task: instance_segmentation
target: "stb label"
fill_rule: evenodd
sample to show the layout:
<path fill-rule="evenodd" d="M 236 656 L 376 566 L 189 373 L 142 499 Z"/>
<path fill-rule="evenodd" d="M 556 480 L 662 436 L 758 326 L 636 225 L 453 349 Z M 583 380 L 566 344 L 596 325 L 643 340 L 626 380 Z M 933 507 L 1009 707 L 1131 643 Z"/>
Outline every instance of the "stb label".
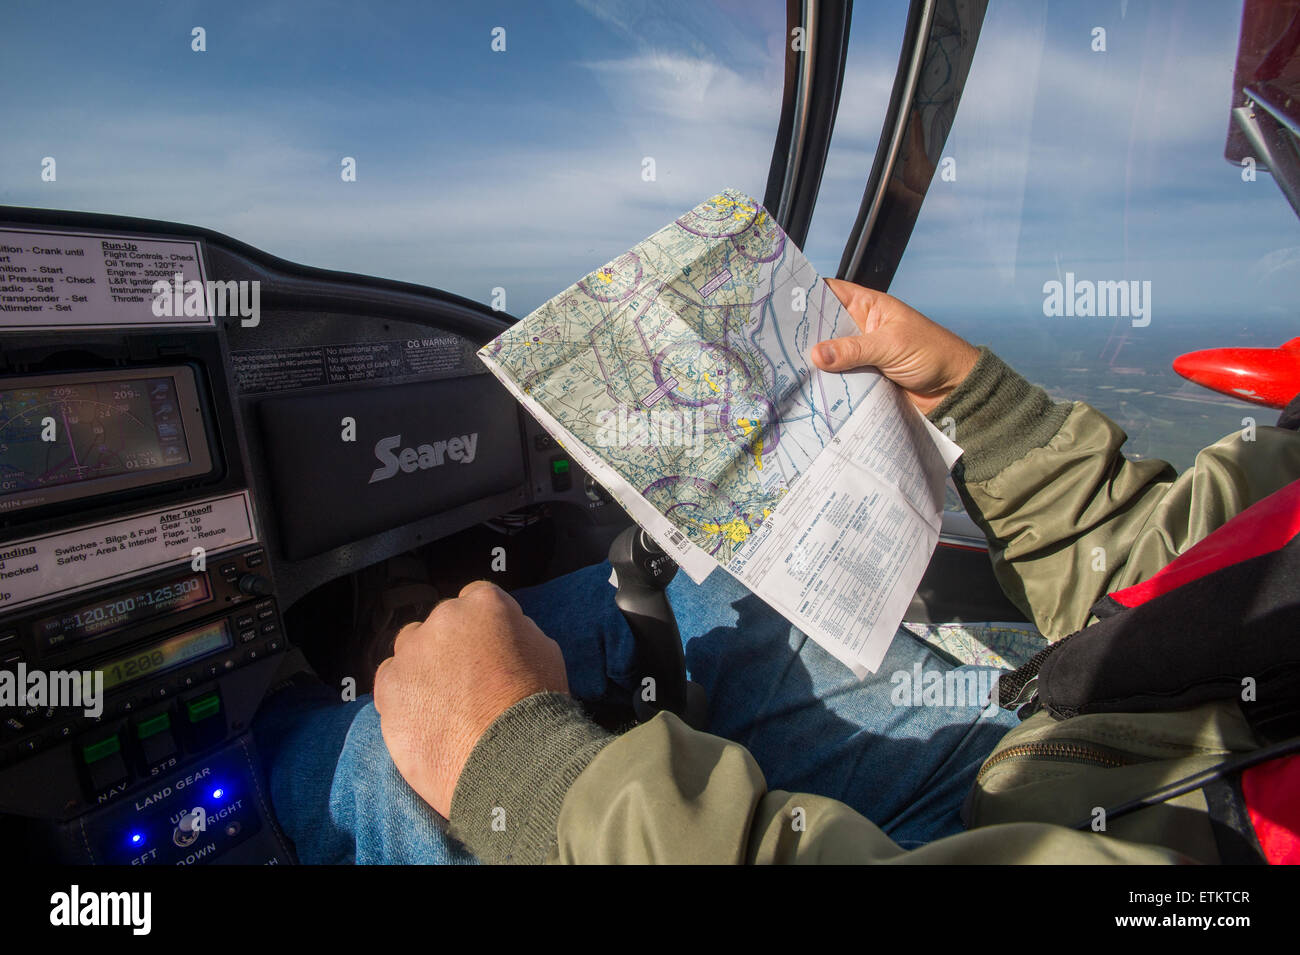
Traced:
<path fill-rule="evenodd" d="M 206 281 L 201 249 L 197 240 L 165 240 L 100 234 L 3 228 L 0 232 L 0 330 L 108 327 L 211 326 L 210 314 L 158 318 L 153 312 L 153 285 L 158 281 L 173 282 L 178 273 L 186 280 Z"/>
<path fill-rule="evenodd" d="M 210 554 L 257 540 L 249 493 L 245 492 L 183 504 L 122 519 L 116 519 L 63 532 L 0 544 L 0 614 L 51 596 L 74 593 L 148 571 L 175 566 L 191 560 L 193 547 L 202 547 Z"/>

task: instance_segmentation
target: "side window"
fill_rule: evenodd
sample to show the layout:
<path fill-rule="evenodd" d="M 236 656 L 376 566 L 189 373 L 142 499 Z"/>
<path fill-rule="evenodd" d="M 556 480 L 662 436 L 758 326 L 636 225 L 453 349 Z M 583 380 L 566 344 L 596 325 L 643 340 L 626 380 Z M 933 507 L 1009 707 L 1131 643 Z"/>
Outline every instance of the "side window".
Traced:
<path fill-rule="evenodd" d="M 1244 418 L 1271 425 L 1278 412 L 1223 396 L 1186 381 L 1171 371 L 1171 360 L 1189 350 L 1226 346 L 1277 346 L 1300 333 L 1300 224 L 1270 175 L 1226 157 L 1242 10 L 1241 3 L 1191 3 L 1174 5 L 1069 5 L 992 0 L 969 79 L 945 152 L 946 175 L 936 174 L 891 292 L 976 343 L 984 343 L 1056 398 L 1086 401 L 1118 422 L 1130 436 L 1125 450 L 1132 458 L 1159 457 L 1186 469 L 1200 448 L 1242 428 Z"/>

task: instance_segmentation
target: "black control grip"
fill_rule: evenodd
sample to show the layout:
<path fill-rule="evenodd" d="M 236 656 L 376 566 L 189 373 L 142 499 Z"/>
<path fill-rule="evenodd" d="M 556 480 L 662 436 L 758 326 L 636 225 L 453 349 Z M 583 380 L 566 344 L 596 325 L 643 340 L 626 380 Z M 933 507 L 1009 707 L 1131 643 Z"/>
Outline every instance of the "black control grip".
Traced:
<path fill-rule="evenodd" d="M 695 728 L 703 728 L 707 718 L 707 703 L 702 687 L 687 680 L 683 648 L 677 623 L 665 590 L 678 571 L 678 565 L 639 527 L 633 526 L 621 533 L 611 545 L 609 559 L 617 576 L 615 602 L 632 632 L 635 646 L 633 708 L 638 718 L 644 721 L 663 709 L 670 711 Z"/>

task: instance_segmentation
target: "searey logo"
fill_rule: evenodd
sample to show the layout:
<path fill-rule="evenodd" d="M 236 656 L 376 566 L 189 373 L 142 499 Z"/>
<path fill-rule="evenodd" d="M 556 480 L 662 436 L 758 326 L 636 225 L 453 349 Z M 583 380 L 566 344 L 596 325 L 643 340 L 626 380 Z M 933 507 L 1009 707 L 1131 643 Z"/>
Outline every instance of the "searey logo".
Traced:
<path fill-rule="evenodd" d="M 374 448 L 375 457 L 384 465 L 374 470 L 368 482 L 373 483 L 391 478 L 400 471 L 407 473 L 440 466 L 448 460 L 468 464 L 475 460 L 478 434 L 474 433 L 413 447 L 407 447 L 396 453 L 393 451 L 402 443 L 400 434 L 379 439 Z"/>

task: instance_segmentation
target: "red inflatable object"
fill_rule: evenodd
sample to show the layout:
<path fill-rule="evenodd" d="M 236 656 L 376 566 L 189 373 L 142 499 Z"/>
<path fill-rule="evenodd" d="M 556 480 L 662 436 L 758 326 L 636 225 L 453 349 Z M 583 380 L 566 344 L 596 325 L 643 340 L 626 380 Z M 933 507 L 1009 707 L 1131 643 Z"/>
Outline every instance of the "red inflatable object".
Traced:
<path fill-rule="evenodd" d="M 1300 336 L 1276 348 L 1255 348 L 1233 347 L 1202 350 L 1181 355 L 1172 362 L 1174 371 L 1191 381 L 1234 398 L 1278 409 L 1284 408 L 1300 391 Z"/>

